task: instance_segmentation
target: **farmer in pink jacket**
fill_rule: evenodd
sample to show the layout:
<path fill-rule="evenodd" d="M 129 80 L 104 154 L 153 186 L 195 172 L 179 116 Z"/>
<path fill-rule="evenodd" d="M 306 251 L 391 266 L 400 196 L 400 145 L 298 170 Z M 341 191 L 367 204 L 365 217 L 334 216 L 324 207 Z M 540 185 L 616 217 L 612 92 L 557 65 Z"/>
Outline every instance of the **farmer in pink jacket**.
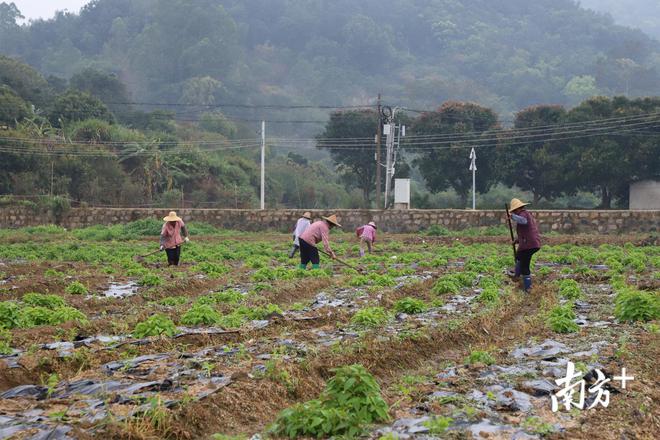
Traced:
<path fill-rule="evenodd" d="M 364 246 L 366 244 L 369 253 L 372 253 L 372 247 L 376 239 L 376 233 L 377 227 L 374 221 L 370 221 L 369 223 L 357 229 L 357 232 L 360 239 L 360 256 L 363 257 L 365 253 Z"/>
<path fill-rule="evenodd" d="M 317 221 L 306 228 L 304 232 L 300 235 L 299 239 L 301 262 L 299 268 L 306 269 L 308 263 L 312 262 L 312 268 L 316 269 L 320 268 L 320 259 L 318 249 L 316 245 L 320 242 L 322 242 L 324 250 L 328 254 L 334 259 L 336 255 L 329 245 L 329 231 L 335 227 L 341 227 L 335 214 L 328 217 L 322 217 L 322 221 Z"/>
<path fill-rule="evenodd" d="M 165 250 L 167 255 L 168 262 L 168 266 L 178 266 L 179 264 L 181 249 L 181 244 L 189 242 L 188 231 L 182 219 L 178 217 L 175 211 L 171 211 L 167 216 L 163 218 L 164 223 L 161 231 L 160 240 L 160 251 Z"/>

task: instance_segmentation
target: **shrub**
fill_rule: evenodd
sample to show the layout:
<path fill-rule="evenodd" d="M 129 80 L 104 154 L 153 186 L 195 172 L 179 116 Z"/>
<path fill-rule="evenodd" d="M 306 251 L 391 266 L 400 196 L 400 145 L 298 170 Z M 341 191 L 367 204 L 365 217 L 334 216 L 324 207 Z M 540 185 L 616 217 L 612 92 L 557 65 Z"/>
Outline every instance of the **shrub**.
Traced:
<path fill-rule="evenodd" d="M 409 297 L 405 297 L 397 301 L 394 305 L 394 310 L 399 313 L 415 314 L 425 312 L 428 308 L 427 304 L 422 300 L 417 299 Z"/>
<path fill-rule="evenodd" d="M 657 319 L 660 319 L 660 294 L 641 291 L 630 288 L 626 288 L 619 291 L 616 298 L 615 305 L 615 315 L 619 321 L 640 321 L 645 322 Z"/>
<path fill-rule="evenodd" d="M 66 302 L 60 297 L 56 295 L 48 294 L 32 293 L 28 293 L 22 298 L 22 302 L 29 305 L 34 306 L 40 306 L 45 307 L 50 309 L 54 309 L 60 307 L 66 306 Z"/>
<path fill-rule="evenodd" d="M 491 365 L 495 363 L 495 360 L 491 354 L 487 351 L 482 351 L 476 350 L 472 351 L 465 361 L 469 365 L 477 363 L 482 363 L 486 365 Z"/>
<path fill-rule="evenodd" d="M 88 290 L 85 285 L 78 281 L 74 281 L 68 285 L 65 290 L 66 293 L 71 294 L 87 294 Z"/>
<path fill-rule="evenodd" d="M 579 326 L 574 321 L 576 316 L 572 308 L 572 304 L 569 303 L 564 305 L 559 305 L 553 308 L 550 312 L 547 320 L 548 324 L 552 330 L 558 333 L 571 333 L 579 331 Z"/>
<path fill-rule="evenodd" d="M 292 438 L 307 436 L 320 438 L 327 437 L 342 436 L 348 438 L 353 438 L 362 434 L 367 426 L 376 422 L 383 422 L 388 420 L 388 407 L 381 395 L 380 387 L 371 374 L 362 365 L 353 365 L 339 368 L 334 370 L 335 376 L 329 380 L 324 390 L 318 399 L 296 405 L 281 412 L 273 424 L 269 427 L 269 432 L 277 436 L 285 436 Z"/>
<path fill-rule="evenodd" d="M 426 231 L 426 235 L 429 236 L 446 236 L 450 235 L 450 231 L 446 228 L 442 226 L 435 224 L 429 227 Z"/>
<path fill-rule="evenodd" d="M 194 304 L 182 317 L 181 322 L 185 325 L 190 325 L 194 326 L 201 325 L 212 325 L 220 321 L 221 315 L 209 305 L 199 304 Z"/>
<path fill-rule="evenodd" d="M 574 300 L 579 299 L 582 295 L 582 293 L 578 283 L 574 280 L 570 279 L 563 279 L 558 282 L 559 290 L 560 295 L 564 298 L 570 300 Z"/>
<path fill-rule="evenodd" d="M 164 334 L 165 335 L 171 337 L 175 335 L 177 331 L 176 327 L 171 319 L 163 315 L 157 314 L 152 316 L 145 321 L 137 324 L 133 332 L 133 336 L 139 338 L 150 336 L 156 336 Z"/>
<path fill-rule="evenodd" d="M 360 310 L 355 313 L 351 320 L 352 323 L 360 326 L 367 327 L 377 327 L 382 325 L 389 321 L 390 317 L 385 310 L 381 307 L 368 307 Z"/>

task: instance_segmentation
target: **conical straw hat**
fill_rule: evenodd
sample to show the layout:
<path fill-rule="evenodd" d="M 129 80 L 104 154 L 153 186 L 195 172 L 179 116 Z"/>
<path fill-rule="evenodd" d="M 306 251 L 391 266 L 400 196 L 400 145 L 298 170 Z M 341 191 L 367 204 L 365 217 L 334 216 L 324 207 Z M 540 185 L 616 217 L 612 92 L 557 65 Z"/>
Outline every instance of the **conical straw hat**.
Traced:
<path fill-rule="evenodd" d="M 515 211 L 516 209 L 529 205 L 529 203 L 525 203 L 520 200 L 516 198 L 513 198 L 510 203 L 509 210 L 509 212 Z"/>
<path fill-rule="evenodd" d="M 167 222 L 174 221 L 181 221 L 183 220 L 179 217 L 177 215 L 175 211 L 170 211 L 168 215 L 162 219 Z"/>
<path fill-rule="evenodd" d="M 332 214 L 334 215 L 332 215 L 328 217 L 322 217 L 322 219 L 327 221 L 335 225 L 336 226 L 341 228 L 342 227 L 340 223 L 339 225 L 336 215 Z"/>

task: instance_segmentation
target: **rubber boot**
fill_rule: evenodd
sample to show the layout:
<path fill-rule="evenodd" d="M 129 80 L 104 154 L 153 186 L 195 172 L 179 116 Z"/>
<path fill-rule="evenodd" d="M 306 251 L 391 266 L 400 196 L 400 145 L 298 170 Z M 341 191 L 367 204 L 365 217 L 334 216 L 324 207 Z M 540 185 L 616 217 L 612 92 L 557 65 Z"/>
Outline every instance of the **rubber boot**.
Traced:
<path fill-rule="evenodd" d="M 359 251 L 360 257 L 364 257 L 365 253 L 364 249 L 360 249 Z"/>
<path fill-rule="evenodd" d="M 523 285 L 525 292 L 529 292 L 532 286 L 532 280 L 531 275 L 529 276 L 524 276 L 523 279 Z"/>
<path fill-rule="evenodd" d="M 320 269 L 320 264 L 313 264 L 312 267 L 312 269 Z"/>
<path fill-rule="evenodd" d="M 520 261 L 516 260 L 514 271 L 507 271 L 507 275 L 514 281 L 518 281 L 520 279 L 521 273 Z"/>
<path fill-rule="evenodd" d="M 301 263 L 302 264 L 299 264 L 298 268 L 302 270 L 306 270 L 306 265 Z"/>

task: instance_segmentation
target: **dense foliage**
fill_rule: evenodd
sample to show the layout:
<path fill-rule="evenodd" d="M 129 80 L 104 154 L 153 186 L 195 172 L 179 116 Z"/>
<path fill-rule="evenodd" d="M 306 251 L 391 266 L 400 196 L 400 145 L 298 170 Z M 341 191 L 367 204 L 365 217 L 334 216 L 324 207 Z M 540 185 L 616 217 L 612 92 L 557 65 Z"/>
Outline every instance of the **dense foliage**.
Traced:
<path fill-rule="evenodd" d="M 516 130 L 532 130 L 658 112 L 658 99 L 589 98 L 596 95 L 659 95 L 660 44 L 637 31 L 614 25 L 610 17 L 581 9 L 574 1 L 391 0 L 387 9 L 379 2 L 260 0 L 93 0 L 78 14 L 60 13 L 53 19 L 20 25 L 21 13 L 12 2 L 0 2 L 0 58 L 0 135 L 3 149 L 0 167 L 0 194 L 58 194 L 71 201 L 100 205 L 187 206 L 247 208 L 259 205 L 259 145 L 252 121 L 268 117 L 297 122 L 267 128 L 278 133 L 316 135 L 320 151 L 300 152 L 315 141 L 274 140 L 267 152 L 267 205 L 315 208 L 371 206 L 376 182 L 372 147 L 379 116 L 372 108 L 332 112 L 324 128 L 305 120 L 326 118 L 330 110 L 317 104 L 350 105 L 370 103 L 379 91 L 398 104 L 437 111 L 398 113 L 417 138 L 397 164 L 395 177 L 412 177 L 414 207 L 465 207 L 471 186 L 465 142 L 454 140 L 467 135 L 479 148 L 477 191 L 493 191 L 492 206 L 520 189 L 536 203 L 569 196 L 580 206 L 593 206 L 593 199 L 579 200 L 582 194 L 596 194 L 602 207 L 625 204 L 629 182 L 656 177 L 660 171 L 657 128 L 644 127 L 567 140 L 561 128 L 544 130 L 545 137 L 513 135 Z M 513 133 L 503 130 L 513 115 Z M 431 199 L 428 191 L 448 195 Z"/>

